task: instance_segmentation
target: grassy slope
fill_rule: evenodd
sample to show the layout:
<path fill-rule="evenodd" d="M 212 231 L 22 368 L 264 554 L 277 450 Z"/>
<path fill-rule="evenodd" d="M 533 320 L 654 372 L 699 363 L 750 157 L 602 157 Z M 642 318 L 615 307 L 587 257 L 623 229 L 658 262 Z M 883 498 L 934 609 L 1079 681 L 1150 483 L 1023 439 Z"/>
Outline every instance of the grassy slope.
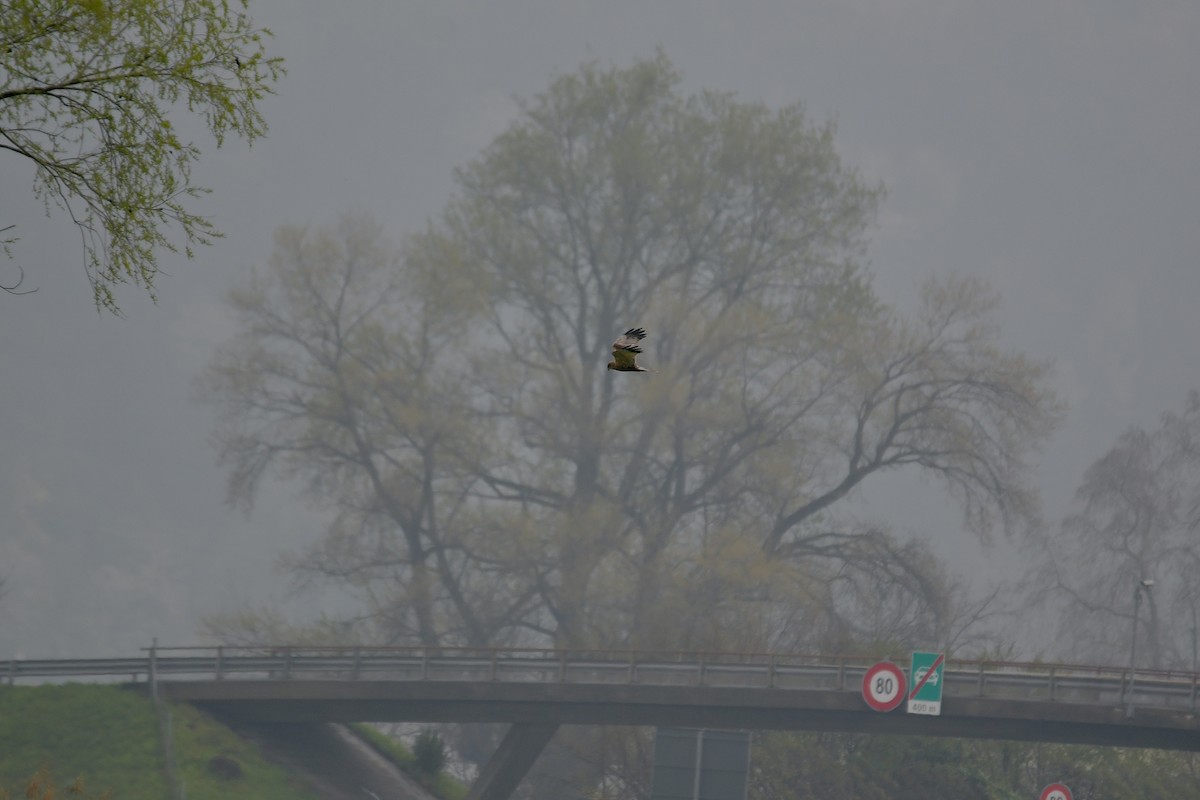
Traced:
<path fill-rule="evenodd" d="M 372 746 L 378 752 L 405 773 L 416 780 L 437 797 L 447 800 L 464 800 L 469 788 L 448 774 L 442 773 L 432 777 L 422 774 L 417 766 L 415 757 L 402 743 L 365 724 L 351 724 L 351 728 L 355 734 Z"/>
<path fill-rule="evenodd" d="M 38 687 L 0 687 L 0 791 L 8 789 L 14 797 L 24 796 L 25 783 L 39 769 L 47 766 L 61 787 L 81 776 L 90 792 L 112 790 L 113 800 L 161 800 L 168 794 L 161 764 L 153 704 L 139 693 L 112 686 L 70 684 Z M 172 707 L 176 759 L 190 800 L 283 800 L 287 798 L 316 799 L 315 795 L 280 768 L 266 762 L 253 746 L 194 708 L 180 704 Z M 218 755 L 235 760 L 242 771 L 240 778 L 220 779 L 209 771 L 209 761 Z"/>

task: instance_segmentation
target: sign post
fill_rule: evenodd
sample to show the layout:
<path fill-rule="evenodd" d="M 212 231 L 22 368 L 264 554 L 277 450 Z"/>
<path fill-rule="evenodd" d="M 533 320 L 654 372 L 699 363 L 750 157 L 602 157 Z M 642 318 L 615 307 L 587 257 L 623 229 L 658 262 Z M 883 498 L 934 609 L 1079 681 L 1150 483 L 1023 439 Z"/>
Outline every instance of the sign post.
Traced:
<path fill-rule="evenodd" d="M 1072 794 L 1070 790 L 1065 784 L 1059 783 L 1052 783 L 1044 788 L 1040 795 L 1039 800 L 1073 800 Z"/>
<path fill-rule="evenodd" d="M 892 711 L 903 702 L 905 697 L 906 681 L 904 673 L 898 666 L 890 662 L 879 662 L 868 669 L 863 677 L 862 694 L 868 706 L 877 711 L 884 712 Z"/>
<path fill-rule="evenodd" d="M 907 712 L 913 714 L 940 715 L 943 683 L 944 653 L 913 652 L 910 671 L 912 686 L 908 695 Z"/>

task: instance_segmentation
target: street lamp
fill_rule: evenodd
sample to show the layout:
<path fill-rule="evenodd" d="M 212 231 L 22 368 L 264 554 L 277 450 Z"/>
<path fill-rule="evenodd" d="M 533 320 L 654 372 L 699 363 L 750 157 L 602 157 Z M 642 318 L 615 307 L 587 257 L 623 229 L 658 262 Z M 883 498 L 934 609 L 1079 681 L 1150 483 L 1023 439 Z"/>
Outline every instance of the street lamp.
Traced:
<path fill-rule="evenodd" d="M 1126 701 L 1125 717 L 1131 719 L 1134 715 L 1134 706 L 1133 695 L 1134 683 L 1137 633 L 1141 595 L 1144 592 L 1148 593 L 1155 583 L 1154 579 L 1142 579 L 1134 588 L 1134 603 L 1133 626 L 1131 638 L 1131 651 L 1129 669 L 1129 677 Z"/>

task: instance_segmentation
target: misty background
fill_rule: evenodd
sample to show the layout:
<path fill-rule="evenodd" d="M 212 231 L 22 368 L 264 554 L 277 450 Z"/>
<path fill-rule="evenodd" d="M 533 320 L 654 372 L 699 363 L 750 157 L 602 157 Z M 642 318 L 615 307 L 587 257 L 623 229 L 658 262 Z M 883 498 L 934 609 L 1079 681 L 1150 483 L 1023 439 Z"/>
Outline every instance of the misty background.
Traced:
<path fill-rule="evenodd" d="M 32 169 L 15 157 L 0 158 L 0 225 L 17 224 L 14 251 L 34 295 L 0 298 L 0 569 L 8 594 L 0 603 L 0 657 L 127 655 L 156 637 L 168 645 L 192 642 L 203 615 L 278 602 L 302 619 L 339 608 L 335 594 L 289 594 L 289 578 L 273 568 L 279 555 L 317 539 L 326 522 L 290 485 L 270 485 L 249 516 L 224 505 L 225 479 L 211 443 L 215 412 L 195 401 L 194 378 L 231 329 L 223 294 L 271 253 L 273 232 L 281 223 L 327 225 L 345 211 L 369 211 L 394 238 L 421 228 L 450 197 L 454 168 L 474 157 L 516 117 L 516 97 L 530 97 L 586 60 L 622 67 L 661 48 L 682 74 L 685 92 L 717 88 L 778 107 L 800 100 L 814 121 L 836 120 L 835 146 L 846 164 L 888 188 L 869 253 L 880 297 L 909 309 L 922 276 L 953 271 L 984 277 L 1001 292 L 1004 345 L 1057 365 L 1052 384 L 1070 406 L 1066 422 L 1043 447 L 1037 472 L 1050 525 L 1067 513 L 1083 472 L 1130 425 L 1154 427 L 1161 412 L 1180 410 L 1188 389 L 1200 387 L 1200 258 L 1200 7 L 1191 2 L 1019 2 L 986 5 L 917 0 L 865 2 L 359 3 L 344 7 L 276 0 L 251 4 L 255 21 L 272 29 L 289 72 L 262 108 L 271 129 L 251 150 L 234 140 L 218 151 L 198 124 L 176 117 L 206 153 L 194 177 L 214 192 L 197 205 L 227 236 L 189 260 L 164 252 L 156 305 L 134 287 L 117 294 L 125 320 L 95 313 L 75 227 L 58 211 L 48 219 L 31 190 Z M 894 478 L 859 495 L 865 511 L 931 543 L 955 571 L 980 584 L 1027 569 L 1015 544 L 998 539 L 985 549 L 964 531 L 948 499 L 920 480 Z"/>

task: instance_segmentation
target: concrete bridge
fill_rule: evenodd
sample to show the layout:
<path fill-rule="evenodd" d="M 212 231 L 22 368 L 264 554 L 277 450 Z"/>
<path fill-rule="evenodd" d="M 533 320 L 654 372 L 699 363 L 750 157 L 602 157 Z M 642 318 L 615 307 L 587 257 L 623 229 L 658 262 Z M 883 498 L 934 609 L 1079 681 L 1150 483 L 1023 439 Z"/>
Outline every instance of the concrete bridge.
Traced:
<path fill-rule="evenodd" d="M 814 730 L 1060 742 L 1200 751 L 1200 719 L 1197 715 L 1200 675 L 1077 665 L 953 660 L 945 665 L 941 716 L 873 712 L 861 696 L 862 677 L 877 658 L 756 654 L 601 652 L 519 649 L 318 648 L 281 646 L 277 647 L 151 648 L 143 658 L 0 662 L 0 675 L 15 681 L 123 676 L 159 695 L 196 704 L 222 716 L 254 722 L 295 723 L 324 721 L 509 722 L 509 732 L 471 791 L 470 798 L 505 798 L 510 794 L 560 724 L 675 726 L 726 729 Z"/>

